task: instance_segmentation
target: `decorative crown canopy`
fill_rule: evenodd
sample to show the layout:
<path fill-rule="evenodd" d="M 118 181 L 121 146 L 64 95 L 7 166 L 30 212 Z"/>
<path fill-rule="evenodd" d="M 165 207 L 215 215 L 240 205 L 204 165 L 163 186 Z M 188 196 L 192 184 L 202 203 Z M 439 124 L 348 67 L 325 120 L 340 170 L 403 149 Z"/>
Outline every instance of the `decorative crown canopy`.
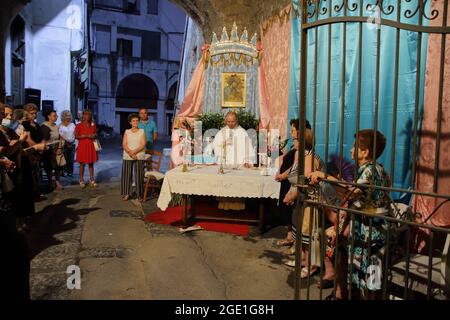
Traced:
<path fill-rule="evenodd" d="M 249 43 L 248 38 L 248 33 L 246 28 L 239 39 L 238 30 L 236 23 L 233 23 L 233 27 L 231 32 L 231 36 L 229 37 L 226 27 L 223 28 L 222 35 L 220 41 L 219 41 L 216 33 L 213 33 L 212 41 L 210 49 L 210 53 L 211 57 L 224 54 L 241 54 L 249 56 L 255 59 L 258 57 L 258 52 L 256 48 L 257 40 L 257 34 L 255 33 Z"/>

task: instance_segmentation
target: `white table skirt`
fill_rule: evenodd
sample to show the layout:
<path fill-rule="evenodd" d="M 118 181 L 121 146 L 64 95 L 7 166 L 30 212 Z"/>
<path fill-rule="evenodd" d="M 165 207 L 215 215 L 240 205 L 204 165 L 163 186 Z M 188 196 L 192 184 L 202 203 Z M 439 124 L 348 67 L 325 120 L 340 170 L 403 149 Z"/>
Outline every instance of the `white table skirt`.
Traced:
<path fill-rule="evenodd" d="M 157 205 L 162 211 L 166 210 L 171 200 L 173 194 L 226 197 L 241 198 L 266 198 L 279 199 L 280 183 L 274 180 L 274 176 L 261 176 L 259 169 L 241 169 L 237 170 L 225 169 L 225 174 L 218 174 L 218 166 L 203 166 L 189 167 L 189 172 L 182 172 L 181 166 L 171 170 L 166 173 L 160 194 L 158 200 Z"/>

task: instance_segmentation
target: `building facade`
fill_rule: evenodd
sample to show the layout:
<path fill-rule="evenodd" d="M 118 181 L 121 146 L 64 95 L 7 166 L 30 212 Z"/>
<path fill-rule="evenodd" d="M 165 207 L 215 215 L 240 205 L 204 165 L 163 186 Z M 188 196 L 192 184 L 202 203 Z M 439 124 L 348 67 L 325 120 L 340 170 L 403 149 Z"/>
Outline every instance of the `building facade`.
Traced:
<path fill-rule="evenodd" d="M 71 110 L 74 114 L 84 106 L 85 94 L 88 90 L 87 39 L 86 25 L 87 7 L 85 0 L 33 0 L 24 7 L 12 21 L 6 35 L 5 58 L 5 86 L 6 102 L 15 105 L 19 105 L 29 102 L 34 102 L 40 107 L 55 109 L 59 113 L 64 110 Z"/>
<path fill-rule="evenodd" d="M 206 41 L 203 38 L 202 31 L 197 24 L 192 18 L 188 18 L 186 30 L 185 39 L 183 46 L 182 61 L 182 66 L 180 72 L 180 83 L 178 91 L 178 96 L 177 101 L 182 102 L 186 92 L 186 90 L 190 83 L 193 74 L 202 56 L 202 48 Z"/>
<path fill-rule="evenodd" d="M 139 107 L 147 107 L 158 128 L 159 134 L 169 134 L 173 114 L 179 76 L 180 62 L 186 24 L 186 17 L 184 12 L 171 2 L 164 0 L 96 0 L 91 2 L 90 28 L 91 36 L 90 45 L 92 69 L 91 89 L 89 94 L 88 105 L 92 109 L 98 123 L 112 127 L 116 133 L 121 133 L 128 128 L 127 118 L 130 113 L 137 112 Z"/>

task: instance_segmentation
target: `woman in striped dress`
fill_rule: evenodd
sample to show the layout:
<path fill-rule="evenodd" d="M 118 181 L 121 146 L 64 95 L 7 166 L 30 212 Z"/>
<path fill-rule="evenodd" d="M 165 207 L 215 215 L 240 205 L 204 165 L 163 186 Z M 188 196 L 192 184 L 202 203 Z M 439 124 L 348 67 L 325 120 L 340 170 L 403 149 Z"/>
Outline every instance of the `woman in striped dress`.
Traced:
<path fill-rule="evenodd" d="M 146 138 L 144 129 L 138 129 L 139 121 L 139 116 L 136 114 L 131 114 L 128 118 L 131 128 L 125 131 L 123 138 L 123 160 L 121 180 L 121 195 L 123 196 L 123 200 L 128 201 L 133 194 L 133 186 L 135 186 L 137 195 L 139 200 L 142 201 L 144 190 L 144 176 L 145 154 Z"/>
<path fill-rule="evenodd" d="M 311 128 L 307 128 L 305 132 L 305 151 L 304 155 L 305 159 L 305 175 L 315 171 L 325 171 L 326 168 L 325 164 L 318 154 L 313 151 L 313 136 Z M 320 266 L 312 264 L 308 269 L 308 263 L 309 235 L 309 224 L 313 222 L 309 220 L 311 208 L 307 208 L 303 222 L 303 226 L 301 232 L 303 233 L 302 240 L 302 267 L 305 266 L 301 271 L 301 279 L 306 278 L 316 272 Z M 298 191 L 296 187 L 292 186 L 282 201 L 288 205 L 294 205 L 295 201 L 298 196 Z M 298 164 L 298 159 L 299 153 L 297 151 L 295 155 L 294 164 L 291 169 L 289 175 L 291 184 L 296 184 L 297 180 Z M 292 218 L 292 230 L 293 238 L 296 239 L 298 215 L 295 209 Z M 292 267 L 295 267 L 295 260 L 288 260 L 285 264 Z M 292 255 L 295 253 L 295 240 L 288 253 Z M 298 140 L 294 140 L 294 148 L 298 150 Z M 314 211 L 315 219 L 318 218 L 318 213 Z"/>

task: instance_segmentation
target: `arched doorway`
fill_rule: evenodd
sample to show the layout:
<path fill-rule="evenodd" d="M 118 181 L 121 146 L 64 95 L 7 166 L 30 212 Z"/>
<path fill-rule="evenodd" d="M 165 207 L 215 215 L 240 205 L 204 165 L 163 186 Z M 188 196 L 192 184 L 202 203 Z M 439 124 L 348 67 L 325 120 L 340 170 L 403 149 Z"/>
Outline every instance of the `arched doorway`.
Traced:
<path fill-rule="evenodd" d="M 173 118 L 175 110 L 175 105 L 177 90 L 178 84 L 176 81 L 170 88 L 168 92 L 167 99 L 165 104 L 166 108 L 166 127 L 169 134 L 170 136 L 171 134 L 170 130 L 171 132 Z"/>
<path fill-rule="evenodd" d="M 157 85 L 152 79 L 145 75 L 141 74 L 133 74 L 122 79 L 118 86 L 116 94 L 116 114 L 119 114 L 120 118 L 120 129 L 121 135 L 129 126 L 127 118 L 129 114 L 136 112 L 136 108 L 145 107 L 149 109 L 154 109 L 156 112 L 159 97 L 159 93 Z"/>

